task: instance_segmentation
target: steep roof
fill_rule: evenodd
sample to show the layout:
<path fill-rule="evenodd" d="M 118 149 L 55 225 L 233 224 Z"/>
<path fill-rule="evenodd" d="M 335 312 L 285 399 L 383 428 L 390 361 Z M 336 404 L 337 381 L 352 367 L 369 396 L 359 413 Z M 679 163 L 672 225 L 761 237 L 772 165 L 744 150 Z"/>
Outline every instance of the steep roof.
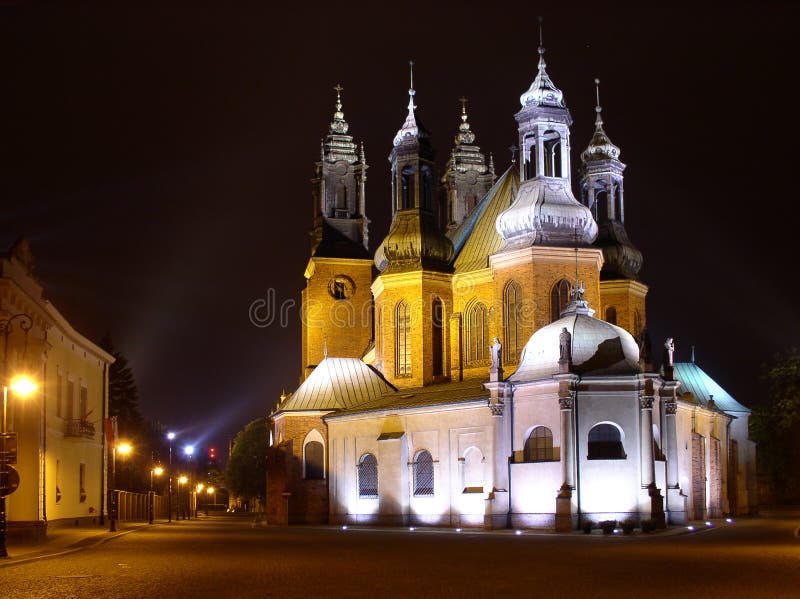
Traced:
<path fill-rule="evenodd" d="M 513 201 L 519 182 L 519 175 L 515 162 L 501 175 L 476 207 L 472 214 L 456 229 L 450 235 L 455 251 L 453 264 L 456 272 L 468 272 L 488 267 L 488 257 L 498 251 L 503 244 L 503 240 L 496 230 L 495 223 L 498 215 L 509 207 Z"/>
<path fill-rule="evenodd" d="M 328 418 L 336 418 L 337 416 L 358 413 L 408 409 L 438 405 L 443 405 L 465 403 L 488 399 L 489 393 L 483 386 L 482 380 L 468 380 L 407 389 L 386 391 L 382 396 L 353 408 L 325 417 Z"/>
<path fill-rule="evenodd" d="M 352 409 L 395 389 L 375 370 L 358 358 L 342 358 L 326 357 L 316 367 L 291 397 L 278 407 L 278 412 L 313 410 L 341 410 Z"/>
<path fill-rule="evenodd" d="M 713 394 L 713 400 L 716 407 L 725 412 L 743 412 L 750 413 L 749 409 L 738 402 L 703 370 L 693 362 L 674 364 L 675 378 L 681 381 L 683 391 L 692 393 L 696 401 L 703 407 L 707 407 L 709 400 Z"/>

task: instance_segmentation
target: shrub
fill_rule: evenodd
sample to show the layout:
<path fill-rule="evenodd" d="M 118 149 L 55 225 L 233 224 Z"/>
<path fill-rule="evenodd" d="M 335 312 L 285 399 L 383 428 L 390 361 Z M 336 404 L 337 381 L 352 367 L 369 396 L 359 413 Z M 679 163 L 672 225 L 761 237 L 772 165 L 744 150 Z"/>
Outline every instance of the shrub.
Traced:
<path fill-rule="evenodd" d="M 602 521 L 599 525 L 603 532 L 603 534 L 612 534 L 617 525 L 617 520 L 607 520 L 606 521 Z"/>
<path fill-rule="evenodd" d="M 655 532 L 657 524 L 655 520 L 651 519 L 643 519 L 641 523 L 642 532 L 648 533 Z"/>
<path fill-rule="evenodd" d="M 621 526 L 624 534 L 629 535 L 633 533 L 636 526 L 636 521 L 631 519 L 626 519 L 628 520 L 623 521 Z"/>
<path fill-rule="evenodd" d="M 582 525 L 582 529 L 585 535 L 586 534 L 591 534 L 591 532 L 594 526 L 594 522 L 593 522 L 589 520 L 585 520 Z"/>

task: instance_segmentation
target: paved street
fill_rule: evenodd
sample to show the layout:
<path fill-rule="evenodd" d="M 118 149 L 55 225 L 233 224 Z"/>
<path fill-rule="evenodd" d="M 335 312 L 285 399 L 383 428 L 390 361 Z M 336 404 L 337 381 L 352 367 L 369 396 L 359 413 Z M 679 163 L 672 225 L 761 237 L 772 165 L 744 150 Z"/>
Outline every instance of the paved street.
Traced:
<path fill-rule="evenodd" d="M 76 597 L 257 597 L 336 596 L 359 597 L 398 596 L 664 597 L 796 597 L 800 578 L 800 540 L 794 535 L 800 521 L 786 519 L 738 521 L 733 525 L 691 534 L 663 534 L 655 536 L 615 537 L 573 535 L 456 533 L 451 531 L 364 530 L 325 528 L 269 528 L 240 517 L 216 517 L 140 528 L 131 533 L 70 554 L 0 568 L 0 596 L 5 598 Z"/>

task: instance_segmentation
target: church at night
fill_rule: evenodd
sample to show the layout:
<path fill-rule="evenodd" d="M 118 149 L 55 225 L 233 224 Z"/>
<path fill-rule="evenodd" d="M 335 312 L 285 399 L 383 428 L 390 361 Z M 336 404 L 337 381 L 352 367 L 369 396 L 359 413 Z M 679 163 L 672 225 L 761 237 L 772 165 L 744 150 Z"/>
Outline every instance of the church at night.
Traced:
<path fill-rule="evenodd" d="M 672 339 L 649 341 L 646 285 L 638 276 L 643 259 L 625 229 L 624 169 L 620 150 L 607 136 L 598 99 L 594 134 L 580 154 L 576 182 L 572 178 L 571 116 L 562 93 L 548 75 L 541 47 L 538 70 L 516 113 L 518 156 L 502 174 L 479 148 L 464 106 L 451 154 L 442 171 L 435 164 L 431 137 L 417 118 L 412 77 L 407 116 L 390 143 L 391 200 L 392 222 L 387 236 L 369 252 L 366 154 L 350 133 L 340 93 L 311 186 L 315 218 L 303 293 L 301 384 L 269 414 L 271 441 L 267 487 L 268 520 L 275 523 L 315 522 L 575 530 L 585 521 L 653 519 L 658 525 L 747 513 L 755 506 L 755 446 L 748 438 L 748 412 L 693 361 L 674 364 Z"/>

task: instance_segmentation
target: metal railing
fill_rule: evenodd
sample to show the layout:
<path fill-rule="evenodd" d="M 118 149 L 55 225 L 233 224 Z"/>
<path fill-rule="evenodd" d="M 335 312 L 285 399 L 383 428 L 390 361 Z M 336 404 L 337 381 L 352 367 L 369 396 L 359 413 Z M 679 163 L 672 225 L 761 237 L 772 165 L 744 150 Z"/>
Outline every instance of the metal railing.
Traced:
<path fill-rule="evenodd" d="M 81 437 L 89 439 L 94 439 L 95 435 L 95 424 L 86 420 L 76 419 L 64 420 L 64 433 L 65 437 Z"/>

